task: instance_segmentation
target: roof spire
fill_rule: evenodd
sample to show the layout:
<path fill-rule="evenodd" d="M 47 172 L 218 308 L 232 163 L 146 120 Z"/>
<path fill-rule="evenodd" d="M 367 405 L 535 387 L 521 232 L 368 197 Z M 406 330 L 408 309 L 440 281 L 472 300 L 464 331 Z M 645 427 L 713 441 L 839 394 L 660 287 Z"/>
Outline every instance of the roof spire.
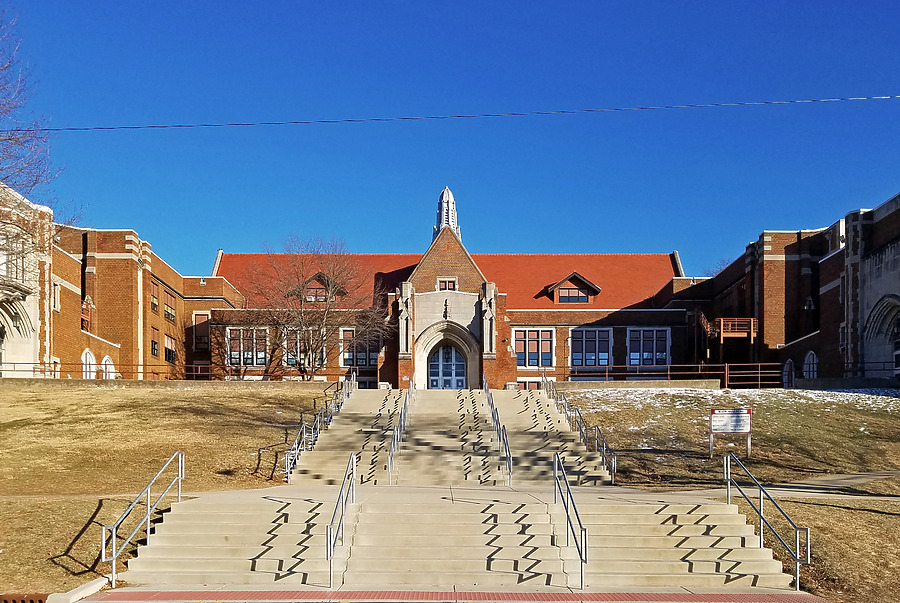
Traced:
<path fill-rule="evenodd" d="M 436 223 L 434 227 L 433 240 L 437 237 L 439 233 L 443 228 L 448 227 L 461 239 L 460 231 L 457 220 L 456 204 L 452 193 L 448 187 L 445 187 L 441 193 L 439 199 Z"/>

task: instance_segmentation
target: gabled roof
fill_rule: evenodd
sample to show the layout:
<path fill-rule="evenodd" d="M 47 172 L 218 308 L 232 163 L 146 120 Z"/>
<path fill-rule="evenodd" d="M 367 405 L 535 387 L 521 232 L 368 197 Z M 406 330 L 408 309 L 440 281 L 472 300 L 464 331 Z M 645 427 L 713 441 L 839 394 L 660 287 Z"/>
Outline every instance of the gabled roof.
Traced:
<path fill-rule="evenodd" d="M 507 295 L 506 307 L 510 309 L 566 309 L 566 305 L 556 303 L 547 295 L 548 287 L 560 284 L 556 280 L 560 274 L 576 275 L 583 280 L 603 289 L 586 304 L 578 304 L 578 309 L 618 309 L 632 307 L 651 307 L 651 298 L 677 274 L 672 254 L 471 254 L 471 258 L 477 271 L 488 281 L 496 283 L 499 293 Z M 372 274 L 372 292 L 376 282 L 384 289 L 392 291 L 405 281 L 409 279 L 424 256 L 416 254 L 350 254 L 361 263 L 361 269 Z M 271 270 L 269 255 L 261 253 L 253 254 L 239 254 L 223 253 L 218 262 L 214 276 L 222 276 L 247 296 L 252 290 L 252 273 Z M 275 253 L 273 262 L 287 261 L 286 256 Z M 261 301 L 249 299 L 249 307 L 256 307 Z M 445 235 L 455 236 L 448 228 Z"/>
<path fill-rule="evenodd" d="M 551 293 L 564 284 L 573 280 L 576 279 L 588 286 L 588 288 L 592 290 L 594 295 L 599 294 L 602 289 L 580 274 L 576 271 L 571 273 L 566 277 L 551 286 L 547 288 L 548 293 Z"/>

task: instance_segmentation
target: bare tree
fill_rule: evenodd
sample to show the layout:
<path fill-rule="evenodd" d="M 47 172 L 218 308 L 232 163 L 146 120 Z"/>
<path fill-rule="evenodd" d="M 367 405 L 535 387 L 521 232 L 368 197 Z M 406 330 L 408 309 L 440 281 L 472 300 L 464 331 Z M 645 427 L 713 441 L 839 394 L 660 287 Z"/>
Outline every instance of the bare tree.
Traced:
<path fill-rule="evenodd" d="M 16 18 L 0 12 L 0 124 L 0 181 L 24 197 L 31 197 L 40 186 L 50 181 L 55 175 L 50 162 L 50 143 L 46 120 L 42 117 L 34 118 L 28 112 L 26 107 L 31 93 L 28 70 L 23 63 L 20 51 L 21 42 L 16 33 Z"/>
<path fill-rule="evenodd" d="M 52 233 L 52 214 L 47 208 L 33 204 L 26 199 L 55 176 L 51 168 L 49 156 L 49 136 L 44 118 L 29 117 L 26 107 L 30 94 L 28 74 L 20 53 L 20 41 L 15 31 L 16 19 L 0 12 L 0 301 L 24 300 L 27 295 L 33 293 L 37 283 L 36 267 L 39 256 L 48 252 Z"/>
<path fill-rule="evenodd" d="M 342 242 L 317 240 L 304 241 L 293 239 L 285 244 L 283 253 L 267 252 L 246 279 L 248 307 L 244 311 L 234 314 L 243 325 L 254 330 L 266 330 L 266 374 L 274 376 L 286 369 L 298 371 L 307 380 L 334 363 L 342 351 L 350 359 L 354 353 L 366 353 L 366 366 L 371 366 L 370 350 L 378 350 L 392 327 L 387 318 L 386 292 L 376 280 L 376 275 L 361 260 L 359 256 L 349 253 Z M 250 343 L 229 342 L 229 354 L 238 347 L 243 351 Z M 260 336 L 254 335 L 253 345 L 260 346 Z"/>

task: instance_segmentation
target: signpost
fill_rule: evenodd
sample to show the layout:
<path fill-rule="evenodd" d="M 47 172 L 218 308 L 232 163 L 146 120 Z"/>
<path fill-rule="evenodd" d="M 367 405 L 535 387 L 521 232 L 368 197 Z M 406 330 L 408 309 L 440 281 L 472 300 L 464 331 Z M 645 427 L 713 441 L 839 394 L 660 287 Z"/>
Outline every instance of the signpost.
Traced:
<path fill-rule="evenodd" d="M 752 410 L 748 408 L 740 408 L 738 409 L 710 409 L 709 429 L 709 442 L 710 458 L 713 458 L 714 438 L 714 434 L 733 433 L 746 433 L 746 453 L 749 458 L 751 451 L 751 418 Z"/>

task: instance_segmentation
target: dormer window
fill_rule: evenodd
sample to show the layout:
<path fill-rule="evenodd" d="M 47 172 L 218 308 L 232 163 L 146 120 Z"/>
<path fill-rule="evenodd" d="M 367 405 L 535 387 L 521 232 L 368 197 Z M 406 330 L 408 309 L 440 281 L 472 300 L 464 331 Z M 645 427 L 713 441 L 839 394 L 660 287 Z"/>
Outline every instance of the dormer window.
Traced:
<path fill-rule="evenodd" d="M 437 284 L 437 290 L 442 291 L 457 291 L 457 281 L 456 277 L 439 277 Z"/>
<path fill-rule="evenodd" d="M 589 300 L 589 291 L 585 288 L 577 287 L 562 287 L 558 289 L 558 299 L 559 303 L 587 303 Z"/>
<path fill-rule="evenodd" d="M 552 299 L 557 303 L 577 303 L 586 304 L 591 302 L 601 292 L 600 288 L 577 272 L 573 273 L 553 285 L 547 287 L 547 292 Z"/>

